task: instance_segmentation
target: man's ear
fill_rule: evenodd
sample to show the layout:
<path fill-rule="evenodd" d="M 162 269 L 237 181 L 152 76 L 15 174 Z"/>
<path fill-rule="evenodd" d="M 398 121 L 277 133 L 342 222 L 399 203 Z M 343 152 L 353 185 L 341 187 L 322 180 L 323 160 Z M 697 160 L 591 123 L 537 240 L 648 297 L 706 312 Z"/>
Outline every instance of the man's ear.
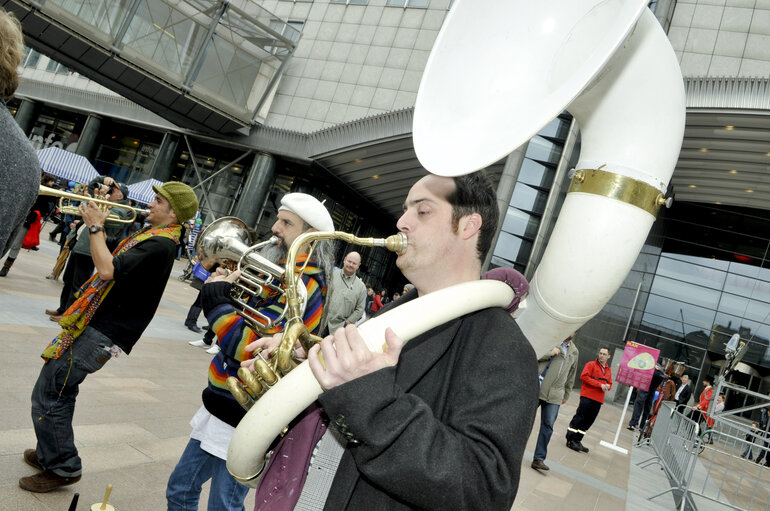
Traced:
<path fill-rule="evenodd" d="M 472 237 L 477 233 L 478 233 L 483 223 L 482 218 L 479 213 L 472 213 L 460 219 L 460 232 L 462 239 L 466 240 Z"/>

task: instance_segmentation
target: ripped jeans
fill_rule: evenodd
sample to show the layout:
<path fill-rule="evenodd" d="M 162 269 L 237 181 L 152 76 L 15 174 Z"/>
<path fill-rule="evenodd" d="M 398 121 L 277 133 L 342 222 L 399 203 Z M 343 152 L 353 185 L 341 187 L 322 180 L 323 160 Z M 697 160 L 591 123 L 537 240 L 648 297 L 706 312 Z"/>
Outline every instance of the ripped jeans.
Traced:
<path fill-rule="evenodd" d="M 42 368 L 32 393 L 31 414 L 37 440 L 36 452 L 37 458 L 43 467 L 62 477 L 75 477 L 82 473 L 82 465 L 74 440 L 74 434 L 72 423 L 76 399 L 80 385 L 88 375 L 102 368 L 113 355 L 109 350 L 114 347 L 112 341 L 96 329 L 87 327 L 60 358 L 48 360 Z"/>

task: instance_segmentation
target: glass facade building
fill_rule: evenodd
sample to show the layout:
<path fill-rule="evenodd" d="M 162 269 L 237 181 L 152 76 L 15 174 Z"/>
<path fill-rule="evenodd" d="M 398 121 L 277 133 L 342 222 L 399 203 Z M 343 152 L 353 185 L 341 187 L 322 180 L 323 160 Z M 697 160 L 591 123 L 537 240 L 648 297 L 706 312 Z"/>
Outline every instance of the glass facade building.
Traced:
<path fill-rule="evenodd" d="M 729 377 L 732 381 L 755 391 L 763 391 L 762 381 L 770 375 L 770 268 L 768 253 L 770 247 L 770 211 L 695 203 L 675 203 L 671 209 L 662 212 L 633 268 L 621 288 L 599 314 L 578 331 L 582 364 L 594 358 L 599 347 L 622 348 L 625 341 L 633 341 L 659 349 L 662 357 L 686 364 L 686 372 L 699 383 L 703 376 L 716 373 L 724 358 L 725 344 L 736 332 L 749 347 L 742 361 L 744 365 Z M 743 403 L 732 403 L 729 392 L 726 398 L 730 407 Z M 733 399 L 744 399 L 736 394 Z"/>
<path fill-rule="evenodd" d="M 182 180 L 205 192 L 204 215 L 222 216 L 234 213 L 260 150 L 275 160 L 275 172 L 256 227 L 260 236 L 267 235 L 283 192 L 303 191 L 324 199 L 339 230 L 379 238 L 392 233 L 392 216 L 378 199 L 407 193 L 408 183 L 421 169 L 412 151 L 408 122 L 403 130 L 394 119 L 413 108 L 422 72 L 451 2 L 434 0 L 341 0 L 238 2 L 215 0 L 156 1 L 46 0 L 43 6 L 67 19 L 73 29 L 115 48 L 116 55 L 161 78 L 200 102 L 255 126 L 253 138 L 234 138 L 218 143 L 215 136 L 196 136 L 195 124 L 182 130 L 136 117 L 53 101 L 55 89 L 34 89 L 21 110 L 30 120 L 25 130 L 35 146 L 59 145 L 84 149 L 87 131 L 93 148 L 88 156 L 100 172 L 130 183 L 153 177 Z M 593 358 L 600 345 L 621 348 L 628 339 L 661 349 L 662 356 L 684 363 L 691 377 L 714 374 L 724 354 L 724 343 L 736 332 L 751 346 L 743 361 L 749 369 L 744 385 L 766 392 L 770 386 L 768 238 L 768 211 L 723 206 L 701 196 L 662 212 L 631 272 L 603 310 L 577 332 L 582 364 Z M 501 229 L 491 259 L 492 266 L 511 266 L 531 278 L 549 238 L 569 184 L 567 171 L 577 163 L 581 141 L 568 113 L 561 114 L 529 141 L 517 164 L 506 165 L 506 160 L 493 164 L 495 178 L 504 166 L 507 178 Z M 697 31 L 689 31 L 689 17 L 677 17 L 671 42 L 686 54 L 680 62 L 685 76 L 767 76 L 766 62 L 743 62 L 740 73 L 730 70 L 740 59 L 711 53 L 729 48 L 702 50 Z M 765 102 L 734 107 L 754 110 L 751 121 L 729 133 L 749 137 L 742 145 L 729 145 L 727 139 L 716 141 L 708 155 L 717 154 L 719 147 L 735 148 L 718 161 L 710 160 L 690 172 L 697 178 L 712 167 L 744 165 L 738 177 L 751 183 L 762 180 L 747 172 L 754 164 L 760 171 L 767 165 L 742 163 L 751 151 L 766 155 Z M 403 281 L 388 252 L 362 248 L 362 276 L 374 285 L 397 287 Z M 725 110 L 720 104 L 698 103 L 688 111 L 690 145 L 684 144 L 681 160 L 699 161 L 719 126 L 693 127 L 693 113 L 703 108 Z M 44 80 L 64 89 L 78 89 L 66 67 L 28 48 L 22 66 L 47 73 Z M 728 38 L 751 36 L 754 26 L 736 31 L 735 24 L 723 27 Z M 767 19 L 766 7 L 741 11 L 746 18 Z M 380 187 L 357 184 L 379 178 Z M 13 114 L 20 105 L 18 99 L 8 104 Z M 717 188 L 728 182 L 719 176 L 713 180 Z M 70 60 L 64 60 L 72 69 L 85 73 Z M 338 260 L 351 248 L 340 246 Z M 342 178 L 351 167 L 356 178 Z M 686 175 L 679 167 L 673 178 Z M 702 12 L 717 7 L 701 5 Z M 767 96 L 757 92 L 752 101 Z M 354 167 L 362 162 L 368 171 Z"/>

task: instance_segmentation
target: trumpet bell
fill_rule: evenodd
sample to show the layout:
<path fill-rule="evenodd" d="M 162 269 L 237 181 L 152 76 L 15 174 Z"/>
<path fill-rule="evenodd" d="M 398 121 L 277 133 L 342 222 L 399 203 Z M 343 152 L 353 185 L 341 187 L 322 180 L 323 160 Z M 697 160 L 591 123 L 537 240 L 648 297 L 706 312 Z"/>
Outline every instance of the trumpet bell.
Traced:
<path fill-rule="evenodd" d="M 67 214 L 75 216 L 80 216 L 81 214 L 77 206 L 72 205 L 73 201 L 94 203 L 104 210 L 108 207 L 112 209 L 124 209 L 129 212 L 129 216 L 125 219 L 116 214 L 110 214 L 107 218 L 108 221 L 116 223 L 124 223 L 128 224 L 133 223 L 141 210 L 130 206 L 110 201 L 67 192 L 42 185 L 39 185 L 39 195 L 48 196 L 59 197 L 59 209 L 63 214 Z"/>
<path fill-rule="evenodd" d="M 644 0 L 519 1 L 475 0 L 454 2 L 430 54 L 417 95 L 414 114 L 413 137 L 416 154 L 422 165 L 432 173 L 444 176 L 458 176 L 484 168 L 503 158 L 532 137 L 567 107 L 597 76 L 631 32 L 648 2 Z"/>

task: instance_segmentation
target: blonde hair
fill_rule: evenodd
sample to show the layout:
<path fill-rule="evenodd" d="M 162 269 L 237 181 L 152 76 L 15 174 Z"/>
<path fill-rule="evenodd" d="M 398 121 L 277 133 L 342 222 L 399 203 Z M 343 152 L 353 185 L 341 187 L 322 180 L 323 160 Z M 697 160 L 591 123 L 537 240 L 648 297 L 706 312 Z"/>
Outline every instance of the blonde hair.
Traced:
<path fill-rule="evenodd" d="M 19 80 L 17 68 L 21 62 L 24 50 L 23 34 L 20 22 L 13 13 L 9 13 L 0 7 L 0 94 L 5 100 L 10 99 L 18 86 Z"/>

